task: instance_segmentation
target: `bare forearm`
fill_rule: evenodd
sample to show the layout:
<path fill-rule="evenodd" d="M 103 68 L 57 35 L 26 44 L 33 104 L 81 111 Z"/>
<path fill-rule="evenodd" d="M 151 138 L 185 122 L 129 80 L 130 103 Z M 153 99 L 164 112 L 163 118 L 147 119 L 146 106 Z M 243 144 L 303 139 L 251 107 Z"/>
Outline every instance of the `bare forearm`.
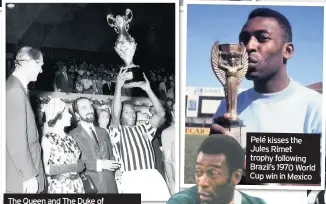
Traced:
<path fill-rule="evenodd" d="M 164 117 L 165 115 L 165 111 L 159 100 L 152 90 L 150 89 L 146 91 L 146 92 L 148 96 L 152 102 L 155 110 L 156 110 L 156 115 L 161 116 L 159 117 Z"/>
<path fill-rule="evenodd" d="M 117 85 L 116 87 L 114 96 L 112 106 L 112 125 L 116 127 L 117 126 L 120 124 L 120 116 L 122 107 L 121 100 L 121 87 Z"/>
<path fill-rule="evenodd" d="M 165 165 L 167 181 L 169 189 L 171 194 L 174 194 L 175 190 L 175 185 L 174 170 L 174 166 L 173 162 L 169 161 L 165 161 L 164 163 Z"/>

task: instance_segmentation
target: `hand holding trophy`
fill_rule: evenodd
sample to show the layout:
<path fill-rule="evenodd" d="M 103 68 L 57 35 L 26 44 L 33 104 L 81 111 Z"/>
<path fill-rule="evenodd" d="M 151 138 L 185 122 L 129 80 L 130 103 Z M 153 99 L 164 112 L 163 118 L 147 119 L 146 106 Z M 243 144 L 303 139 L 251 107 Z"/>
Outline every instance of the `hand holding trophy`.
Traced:
<path fill-rule="evenodd" d="M 127 70 L 127 72 L 131 79 L 126 81 L 126 83 L 134 82 L 143 81 L 142 71 L 138 65 L 134 65 L 133 60 L 134 55 L 137 47 L 137 43 L 136 43 L 134 38 L 128 33 L 129 28 L 129 24 L 133 18 L 133 14 L 131 10 L 127 8 L 124 16 L 117 15 L 115 18 L 112 14 L 107 15 L 107 21 L 110 26 L 114 28 L 115 31 L 118 35 L 117 41 L 115 43 L 115 50 L 124 62 L 125 66 L 121 68 L 123 70 L 121 71 Z"/>
<path fill-rule="evenodd" d="M 123 87 L 124 87 L 126 81 L 131 80 L 132 78 L 132 76 L 131 75 L 127 73 L 127 69 L 120 69 L 119 73 L 117 77 L 116 84 L 117 87 L 121 89 Z M 133 83 L 135 83 L 134 81 Z"/>
<path fill-rule="evenodd" d="M 131 82 L 125 85 L 124 88 L 136 88 L 136 87 L 140 88 L 145 91 L 147 91 L 151 89 L 149 80 L 147 78 L 145 74 L 143 72 L 143 76 L 145 81 L 141 82 Z"/>
<path fill-rule="evenodd" d="M 224 89 L 226 100 L 227 109 L 225 114 L 214 121 L 216 124 L 212 126 L 212 129 L 218 129 L 220 133 L 226 134 L 235 137 L 240 144 L 244 147 L 246 146 L 246 134 L 245 127 L 242 122 L 239 118 L 237 111 L 237 103 L 238 87 L 245 76 L 248 68 L 248 55 L 245 46 L 242 44 L 219 44 L 217 40 L 212 48 L 211 55 L 211 62 L 212 68 L 216 76 L 221 83 Z"/>

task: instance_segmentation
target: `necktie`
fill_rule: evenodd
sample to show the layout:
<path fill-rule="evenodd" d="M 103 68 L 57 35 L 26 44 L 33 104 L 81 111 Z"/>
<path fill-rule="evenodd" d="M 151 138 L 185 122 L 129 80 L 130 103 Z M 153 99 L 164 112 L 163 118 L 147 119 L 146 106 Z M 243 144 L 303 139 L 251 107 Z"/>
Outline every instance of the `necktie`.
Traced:
<path fill-rule="evenodd" d="M 98 146 L 99 146 L 99 141 L 98 143 L 97 137 L 95 133 L 91 127 L 90 126 L 90 131 L 91 135 Z"/>
<path fill-rule="evenodd" d="M 64 73 L 64 76 L 67 83 L 68 79 L 68 78 L 66 73 Z"/>

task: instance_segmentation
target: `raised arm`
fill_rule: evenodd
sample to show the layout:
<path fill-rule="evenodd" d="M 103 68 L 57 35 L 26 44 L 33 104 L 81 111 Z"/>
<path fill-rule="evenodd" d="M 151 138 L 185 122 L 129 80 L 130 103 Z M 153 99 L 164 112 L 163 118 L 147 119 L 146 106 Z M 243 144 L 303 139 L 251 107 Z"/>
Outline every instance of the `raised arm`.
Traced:
<path fill-rule="evenodd" d="M 152 102 L 153 105 L 156 111 L 156 113 L 155 115 L 151 117 L 150 122 L 153 127 L 159 127 L 161 122 L 165 115 L 165 111 L 159 100 L 152 90 L 153 89 L 150 89 L 145 92 L 149 95 L 148 96 Z"/>
<path fill-rule="evenodd" d="M 160 123 L 160 122 L 165 115 L 165 111 L 159 100 L 152 90 L 150 86 L 150 83 L 145 74 L 143 74 L 145 81 L 146 82 L 137 82 L 131 83 L 127 86 L 130 87 L 138 87 L 144 90 L 147 94 L 150 100 L 151 100 L 155 110 L 156 110 L 156 114 L 152 116 L 152 117 L 149 121 L 152 126 L 156 128 L 159 127 Z"/>
<path fill-rule="evenodd" d="M 118 76 L 117 77 L 115 91 L 112 106 L 112 122 L 111 126 L 116 128 L 119 126 L 120 122 L 120 118 L 122 106 L 121 99 L 121 89 L 123 86 L 126 80 L 130 79 L 128 78 L 131 78 L 126 75 L 127 69 L 124 70 L 120 69 L 120 72 Z"/>

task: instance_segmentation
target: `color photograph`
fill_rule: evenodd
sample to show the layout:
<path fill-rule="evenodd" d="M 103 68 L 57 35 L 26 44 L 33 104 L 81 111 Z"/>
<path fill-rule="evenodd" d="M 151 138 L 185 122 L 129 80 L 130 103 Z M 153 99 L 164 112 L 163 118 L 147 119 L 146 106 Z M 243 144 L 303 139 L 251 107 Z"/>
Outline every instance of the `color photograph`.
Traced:
<path fill-rule="evenodd" d="M 242 177 L 238 184 L 240 189 L 284 189 L 321 190 L 324 185 L 324 153 L 325 140 L 323 128 L 325 120 L 322 107 L 323 101 L 324 13 L 324 5 L 320 4 L 309 5 L 284 3 L 240 2 L 227 3 L 188 1 L 184 6 L 184 17 L 183 26 L 184 32 L 182 44 L 182 75 L 187 76 L 182 91 L 184 110 L 181 121 L 185 126 L 181 128 L 181 160 L 181 187 L 188 187 L 194 184 L 196 169 L 194 165 L 199 145 L 206 137 L 212 134 L 222 134 L 234 137 L 240 144 L 246 153 L 247 143 L 247 132 L 261 133 L 307 134 L 311 137 L 319 137 L 320 145 L 316 145 L 314 149 L 320 149 L 320 157 L 314 157 L 315 165 L 313 169 L 319 174 L 318 182 L 310 183 L 285 182 L 281 183 L 262 183 L 258 185 L 249 181 L 252 177 L 246 174 L 246 163 L 242 169 Z"/>

